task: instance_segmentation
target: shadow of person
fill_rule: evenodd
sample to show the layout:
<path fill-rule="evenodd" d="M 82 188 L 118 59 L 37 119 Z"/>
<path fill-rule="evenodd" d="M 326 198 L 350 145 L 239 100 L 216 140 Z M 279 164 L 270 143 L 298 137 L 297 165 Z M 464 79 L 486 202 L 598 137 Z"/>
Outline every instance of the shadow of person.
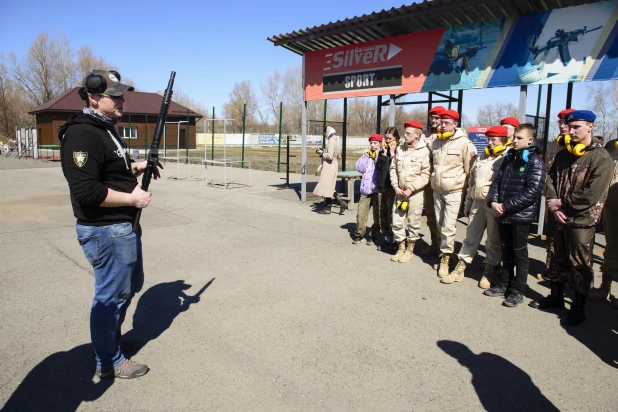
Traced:
<path fill-rule="evenodd" d="M 151 341 L 157 338 L 171 326 L 175 318 L 181 313 L 188 310 L 191 304 L 200 302 L 200 295 L 210 286 L 215 279 L 213 278 L 207 283 L 194 295 L 186 295 L 184 291 L 192 287 L 190 284 L 185 284 L 183 279 L 172 282 L 161 283 L 153 286 L 146 291 L 139 299 L 133 318 L 133 327 L 130 331 L 123 335 L 123 340 L 132 341 L 137 341 L 141 344 L 132 354 L 136 354 L 140 349 Z"/>
<path fill-rule="evenodd" d="M 483 406 L 488 411 L 559 411 L 540 391 L 534 384 L 528 374 L 507 360 L 495 354 L 487 353 L 474 354 L 467 346 L 458 342 L 442 340 L 436 343 L 444 352 L 454 358 L 463 366 L 469 369 L 472 376 L 472 383 Z"/>
<path fill-rule="evenodd" d="M 601 360 L 613 368 L 618 368 L 618 319 L 615 314 L 616 309 L 613 309 L 609 301 L 605 300 L 600 302 L 592 302 L 588 301 L 586 304 L 586 320 L 581 325 L 574 327 L 569 327 L 563 326 L 566 332 L 587 347 Z"/>
<path fill-rule="evenodd" d="M 86 343 L 67 351 L 58 352 L 48 356 L 31 370 L 5 404 L 1 411 L 76 411 L 83 401 L 93 401 L 101 397 L 114 382 L 113 378 L 93 381 L 96 369 L 95 357 L 90 343 Z"/>

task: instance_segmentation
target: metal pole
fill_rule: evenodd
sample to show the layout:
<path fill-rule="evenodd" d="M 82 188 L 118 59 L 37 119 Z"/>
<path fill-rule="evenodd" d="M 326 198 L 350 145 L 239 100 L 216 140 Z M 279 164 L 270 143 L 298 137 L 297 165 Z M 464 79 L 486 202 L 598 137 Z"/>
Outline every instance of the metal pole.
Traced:
<path fill-rule="evenodd" d="M 290 135 L 287 135 L 287 146 L 286 173 L 286 187 L 289 187 L 289 182 L 290 162 Z"/>
<path fill-rule="evenodd" d="M 323 132 L 326 128 L 327 114 L 327 101 L 325 98 L 324 102 L 324 106 L 323 123 Z M 325 140 L 326 139 L 322 138 L 322 147 L 324 150 L 325 146 Z"/>
<path fill-rule="evenodd" d="M 537 134 L 538 134 L 538 130 L 540 111 L 541 98 L 542 90 L 542 85 L 539 85 L 538 90 L 537 107 L 534 125 L 535 130 L 537 130 Z"/>
<path fill-rule="evenodd" d="M 448 110 L 451 110 L 452 96 L 452 91 L 453 90 L 449 91 L 449 97 Z"/>
<path fill-rule="evenodd" d="M 282 134 L 281 136 L 282 130 L 282 102 L 280 102 L 279 115 L 279 132 L 278 151 L 277 170 L 278 174 L 280 171 L 280 158 L 281 144 L 281 140 Z"/>
<path fill-rule="evenodd" d="M 187 119 L 185 135 L 186 156 L 185 164 L 189 163 L 188 162 L 189 139 L 190 121 L 190 109 L 187 109 Z"/>
<path fill-rule="evenodd" d="M 301 117 L 302 118 L 301 123 L 302 145 L 301 170 L 301 202 L 305 202 L 307 197 L 306 188 L 306 173 L 307 151 L 306 153 L 307 145 L 307 102 L 303 101 Z M 303 64 L 304 62 L 304 55 L 303 57 Z M 304 78 L 304 72 L 303 75 Z"/>
<path fill-rule="evenodd" d="M 377 96 L 377 114 L 376 129 L 376 133 L 379 134 L 381 133 L 381 118 L 382 100 L 382 96 Z M 345 115 L 344 117 L 344 124 L 345 122 Z"/>
<path fill-rule="evenodd" d="M 569 109 L 571 108 L 572 103 L 573 83 L 569 82 L 567 85 L 567 95 L 566 108 Z M 547 115 L 546 113 L 546 118 L 549 117 L 548 113 Z"/>
<path fill-rule="evenodd" d="M 459 90 L 458 95 L 458 112 L 462 118 L 461 120 L 463 121 L 463 117 L 462 113 L 463 107 L 463 90 Z"/>
<path fill-rule="evenodd" d="M 527 91 L 527 85 L 521 85 L 520 88 L 519 112 L 519 119 L 518 119 L 521 123 L 525 123 L 526 121 L 526 113 Z"/>
<path fill-rule="evenodd" d="M 391 93 L 389 103 L 389 127 L 394 127 L 395 125 L 395 118 L 396 110 L 395 99 L 395 95 Z"/>
<path fill-rule="evenodd" d="M 148 138 L 148 113 L 146 113 L 145 124 L 145 141 L 144 149 L 145 153 L 144 154 L 145 158 L 147 158 L 147 154 Z"/>
<path fill-rule="evenodd" d="M 549 128 L 549 114 L 551 111 L 551 101 L 553 85 L 549 82 L 547 90 L 547 98 L 546 113 L 544 127 L 544 135 L 542 151 L 542 158 L 544 162 L 546 158 L 548 140 Z M 544 229 L 545 211 L 545 205 L 546 199 L 544 195 L 541 198 L 537 231 L 537 236 L 541 237 L 543 233 Z"/>
<path fill-rule="evenodd" d="M 128 142 L 129 140 L 128 146 L 129 152 L 130 154 L 131 146 L 131 134 L 132 136 L 131 129 L 131 115 L 129 112 L 128 119 L 129 133 L 129 137 Z"/>
<path fill-rule="evenodd" d="M 342 137 L 343 141 L 342 146 L 342 171 L 346 171 L 346 151 L 347 129 L 347 97 L 345 97 L 343 103 L 343 116 Z"/>
<path fill-rule="evenodd" d="M 241 167 L 244 168 L 244 158 L 245 138 L 245 129 L 246 121 L 245 123 L 246 115 L 246 104 L 244 104 L 243 107 L 242 129 L 242 148 L 241 161 L 242 159 Z"/>
<path fill-rule="evenodd" d="M 213 105 L 212 128 L 212 137 L 211 142 L 212 146 L 211 151 L 211 160 L 214 160 L 214 149 L 215 131 L 214 133 L 215 127 L 215 108 Z"/>
<path fill-rule="evenodd" d="M 428 107 L 427 112 L 429 112 L 430 111 L 433 104 L 433 94 L 434 93 L 430 92 L 428 94 Z"/>

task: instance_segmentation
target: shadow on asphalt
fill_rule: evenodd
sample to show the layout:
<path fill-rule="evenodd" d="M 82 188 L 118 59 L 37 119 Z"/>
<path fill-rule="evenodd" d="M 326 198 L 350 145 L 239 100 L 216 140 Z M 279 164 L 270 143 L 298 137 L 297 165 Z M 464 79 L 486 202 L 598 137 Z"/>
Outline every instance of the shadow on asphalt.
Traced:
<path fill-rule="evenodd" d="M 96 364 L 91 343 L 85 343 L 70 350 L 55 353 L 47 357 L 31 370 L 11 396 L 1 411 L 76 411 L 82 403 L 99 399 L 114 382 L 113 379 L 94 380 L 96 369 Z M 133 329 L 122 337 L 127 340 L 138 340 L 144 346 L 158 337 L 171 326 L 175 318 L 181 313 L 189 309 L 190 305 L 199 302 L 200 296 L 213 282 L 214 277 L 194 295 L 187 295 L 183 292 L 192 287 L 182 280 L 157 284 L 148 289 L 139 299 L 133 319 Z"/>
<path fill-rule="evenodd" d="M 475 390 L 484 409 L 491 412 L 526 411 L 560 411 L 557 407 L 541 393 L 539 389 L 532 381 L 529 375 L 515 365 L 504 358 L 494 354 L 488 353 L 475 354 L 465 345 L 458 342 L 442 340 L 436 343 L 445 353 L 454 358 L 472 374 L 472 379 L 471 383 Z"/>

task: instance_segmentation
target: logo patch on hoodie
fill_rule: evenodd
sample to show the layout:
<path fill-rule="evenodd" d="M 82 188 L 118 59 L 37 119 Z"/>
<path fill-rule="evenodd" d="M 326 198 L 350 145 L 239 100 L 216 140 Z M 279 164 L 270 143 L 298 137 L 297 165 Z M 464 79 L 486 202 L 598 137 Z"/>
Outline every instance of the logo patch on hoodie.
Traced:
<path fill-rule="evenodd" d="M 82 167 L 86 164 L 88 157 L 88 153 L 86 152 L 73 152 L 73 158 L 76 165 L 81 168 Z"/>

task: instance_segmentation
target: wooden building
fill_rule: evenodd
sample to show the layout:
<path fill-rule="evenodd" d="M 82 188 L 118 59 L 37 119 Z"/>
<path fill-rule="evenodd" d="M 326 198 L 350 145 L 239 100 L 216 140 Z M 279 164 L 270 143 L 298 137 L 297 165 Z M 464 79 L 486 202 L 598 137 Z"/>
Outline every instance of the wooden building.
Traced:
<path fill-rule="evenodd" d="M 162 101 L 162 96 L 156 93 L 134 92 L 127 92 L 124 96 L 125 100 L 123 117 L 117 126 L 119 134 L 131 148 L 140 149 L 149 148 L 152 142 L 155 127 Z M 39 145 L 58 145 L 59 141 L 57 136 L 58 130 L 68 119 L 71 115 L 82 110 L 86 103 L 78 95 L 78 87 L 53 99 L 48 102 L 33 109 L 29 114 L 35 115 Z M 196 122 L 204 116 L 172 101 L 169 108 L 166 120 L 166 147 L 172 149 L 178 148 L 183 149 L 196 147 Z M 163 148 L 163 136 L 162 138 L 161 148 Z"/>

